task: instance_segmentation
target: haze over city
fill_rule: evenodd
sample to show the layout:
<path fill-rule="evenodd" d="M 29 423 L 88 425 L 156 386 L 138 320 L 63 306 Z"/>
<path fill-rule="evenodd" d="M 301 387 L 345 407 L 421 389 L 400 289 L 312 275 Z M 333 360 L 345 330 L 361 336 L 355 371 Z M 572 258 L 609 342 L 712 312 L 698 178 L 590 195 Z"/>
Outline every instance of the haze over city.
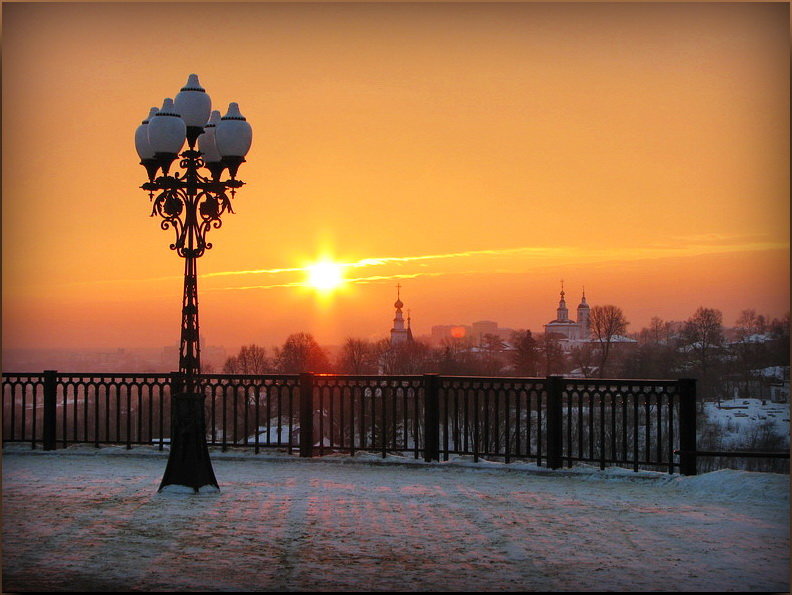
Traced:
<path fill-rule="evenodd" d="M 721 309 L 727 326 L 747 307 L 777 318 L 789 310 L 789 91 L 788 12 L 785 4 L 323 4 L 182 4 L 27 4 L 4 7 L 3 348 L 105 349 L 172 346 L 178 339 L 183 263 L 168 247 L 173 238 L 153 218 L 132 135 L 151 107 L 176 94 L 190 73 L 197 73 L 218 110 L 235 100 L 253 128 L 253 145 L 238 176 L 247 183 L 232 202 L 235 212 L 207 237 L 214 245 L 198 263 L 202 334 L 210 345 L 277 344 L 292 332 L 310 332 L 323 344 L 339 345 L 348 336 L 384 338 L 391 327 L 397 282 L 416 335 L 428 335 L 432 326 L 495 319 L 502 327 L 539 331 L 554 315 L 562 278 L 571 304 L 585 291 L 591 304 L 618 304 L 636 332 L 653 317 L 683 321 L 701 305 Z"/>

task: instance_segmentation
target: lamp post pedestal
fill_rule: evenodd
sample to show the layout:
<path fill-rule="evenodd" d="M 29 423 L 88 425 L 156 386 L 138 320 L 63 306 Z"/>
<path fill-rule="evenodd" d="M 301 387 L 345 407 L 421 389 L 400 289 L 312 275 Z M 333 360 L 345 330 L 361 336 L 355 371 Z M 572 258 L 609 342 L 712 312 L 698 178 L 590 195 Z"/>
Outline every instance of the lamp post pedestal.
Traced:
<path fill-rule="evenodd" d="M 210 485 L 217 492 L 219 488 L 213 470 L 206 441 L 206 428 L 204 412 L 204 395 L 197 393 L 176 393 L 172 398 L 171 448 L 165 472 L 159 488 L 161 492 L 166 486 L 173 485 L 190 487 L 196 492 Z"/>
<path fill-rule="evenodd" d="M 197 378 L 200 371 L 200 351 L 197 284 L 197 261 L 192 248 L 184 249 L 185 265 L 180 354 L 180 369 L 171 386 L 171 444 L 169 458 L 159 491 L 170 485 L 189 487 L 196 492 L 211 485 L 214 491 L 220 490 L 213 471 L 206 441 L 206 429 L 204 403 L 205 398 Z"/>

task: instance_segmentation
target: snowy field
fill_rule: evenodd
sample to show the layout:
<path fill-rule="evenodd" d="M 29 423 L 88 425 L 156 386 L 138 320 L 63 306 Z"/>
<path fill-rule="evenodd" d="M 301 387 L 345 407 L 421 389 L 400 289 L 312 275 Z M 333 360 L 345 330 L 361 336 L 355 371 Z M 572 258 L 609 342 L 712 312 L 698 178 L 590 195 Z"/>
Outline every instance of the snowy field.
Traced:
<path fill-rule="evenodd" d="M 722 400 L 719 405 L 714 402 L 704 402 L 704 417 L 710 422 L 719 426 L 719 434 L 723 447 L 729 449 L 746 448 L 745 442 L 755 433 L 766 427 L 768 431 L 781 437 L 786 447 L 789 447 L 790 424 L 789 403 L 774 403 L 770 401 L 752 398 L 737 398 L 728 400 Z"/>
<path fill-rule="evenodd" d="M 212 453 L 221 492 L 214 495 L 156 494 L 167 454 L 143 447 L 132 449 L 75 447 L 52 454 L 14 444 L 3 451 L 3 591 L 323 590 L 550 591 L 789 591 L 789 476 L 724 470 L 693 477 L 613 469 L 602 472 L 586 466 L 554 472 L 528 464 L 473 463 L 462 459 L 432 465 L 391 456 L 384 461 L 372 455 L 301 459 L 278 454 Z"/>

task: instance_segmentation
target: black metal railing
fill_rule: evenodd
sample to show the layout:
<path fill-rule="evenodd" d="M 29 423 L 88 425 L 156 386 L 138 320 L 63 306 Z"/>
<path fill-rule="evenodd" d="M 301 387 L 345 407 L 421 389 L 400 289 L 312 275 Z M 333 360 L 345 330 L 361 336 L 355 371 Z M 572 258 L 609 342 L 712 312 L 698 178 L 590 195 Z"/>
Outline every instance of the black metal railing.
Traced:
<path fill-rule="evenodd" d="M 211 446 L 220 446 L 224 450 L 230 447 L 239 446 L 253 447 L 257 454 L 261 448 L 285 448 L 290 454 L 296 445 L 296 440 L 299 434 L 299 375 L 233 375 L 207 374 L 200 377 L 205 397 L 205 410 L 207 430 L 207 443 Z"/>
<path fill-rule="evenodd" d="M 573 461 L 596 463 L 603 469 L 610 464 L 630 466 L 635 470 L 642 468 L 665 468 L 671 473 L 677 465 L 675 458 L 676 443 L 695 444 L 695 405 L 695 385 L 693 381 L 619 380 L 582 380 L 558 379 L 563 392 L 562 409 L 562 431 L 555 434 L 562 435 L 562 457 L 570 466 Z M 681 457 L 680 466 L 695 466 L 695 455 Z"/>
<path fill-rule="evenodd" d="M 532 461 L 553 469 L 579 462 L 627 467 L 696 473 L 696 429 L 695 380 L 595 380 L 562 378 L 490 378 L 442 376 L 431 374 L 407 376 L 350 376 L 305 373 L 297 375 L 200 375 L 209 446 L 230 447 L 277 448 L 306 457 L 336 452 L 353 454 L 362 450 L 381 454 L 400 453 L 430 461 L 457 455 L 491 459 Z M 3 442 L 30 442 L 32 448 L 51 449 L 77 443 L 138 445 L 155 443 L 161 450 L 169 441 L 172 386 L 178 386 L 178 374 L 81 374 L 47 371 L 42 374 L 3 374 Z"/>
<path fill-rule="evenodd" d="M 439 422 L 441 446 L 440 451 L 447 461 L 450 454 L 461 455 L 470 455 L 475 459 L 496 457 L 508 462 L 515 458 L 536 460 L 540 465 L 546 453 L 543 437 L 546 427 L 545 414 L 547 402 L 547 380 L 539 378 L 484 378 L 438 377 L 439 391 Z"/>

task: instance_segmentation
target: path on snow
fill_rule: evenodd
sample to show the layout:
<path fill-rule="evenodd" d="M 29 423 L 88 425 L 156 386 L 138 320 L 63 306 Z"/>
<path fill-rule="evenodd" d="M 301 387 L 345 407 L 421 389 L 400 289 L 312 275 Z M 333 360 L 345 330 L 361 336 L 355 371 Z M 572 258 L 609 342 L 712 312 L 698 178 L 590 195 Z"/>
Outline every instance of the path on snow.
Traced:
<path fill-rule="evenodd" d="M 164 454 L 141 448 L 135 450 L 74 448 L 50 454 L 13 447 L 3 452 L 3 591 L 109 590 L 435 590 L 440 591 L 511 590 L 634 590 L 789 591 L 789 476 L 725 470 L 691 478 L 659 474 L 583 469 L 551 474 L 532 465 L 376 464 L 377 458 L 305 460 L 284 455 L 232 456 L 212 454 L 220 495 L 156 494 L 165 463 Z"/>

